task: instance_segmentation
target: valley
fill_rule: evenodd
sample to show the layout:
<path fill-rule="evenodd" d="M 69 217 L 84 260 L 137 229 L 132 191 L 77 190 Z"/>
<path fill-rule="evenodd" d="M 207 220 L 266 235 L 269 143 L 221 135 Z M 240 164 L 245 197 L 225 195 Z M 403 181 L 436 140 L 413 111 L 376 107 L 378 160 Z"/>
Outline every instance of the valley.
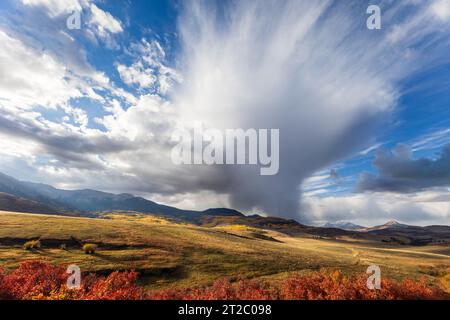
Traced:
<path fill-rule="evenodd" d="M 321 238 L 304 235 L 291 235 L 277 231 L 235 224 L 216 226 L 203 226 L 173 221 L 159 217 L 134 213 L 110 213 L 98 218 L 70 217 L 7 212 L 2 211 L 0 215 L 0 265 L 7 269 L 15 268 L 23 260 L 43 260 L 62 265 L 77 264 L 84 273 L 107 274 L 116 270 L 137 270 L 140 274 L 140 285 L 154 289 L 171 287 L 186 288 L 210 284 L 216 280 L 226 277 L 234 280 L 239 278 L 281 280 L 293 273 L 304 274 L 323 269 L 332 271 L 338 270 L 348 275 L 364 274 L 369 265 L 376 264 L 381 267 L 383 276 L 395 279 L 425 277 L 432 283 L 445 282 L 450 270 L 450 245 L 411 246 L 387 244 L 379 241 L 335 237 Z M 24 250 L 23 245 L 26 241 L 40 239 L 41 247 L 35 250 Z M 93 254 L 83 253 L 82 245 L 87 243 L 97 244 L 98 250 Z"/>

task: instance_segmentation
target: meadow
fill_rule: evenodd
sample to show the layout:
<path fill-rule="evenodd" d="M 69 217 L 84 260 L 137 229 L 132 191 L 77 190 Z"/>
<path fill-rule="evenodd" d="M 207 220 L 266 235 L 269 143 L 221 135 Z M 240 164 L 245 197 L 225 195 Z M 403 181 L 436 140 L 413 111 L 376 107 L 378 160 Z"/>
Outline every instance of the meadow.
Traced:
<path fill-rule="evenodd" d="M 226 278 L 232 282 L 241 279 L 276 282 L 282 282 L 292 277 L 313 274 L 319 271 L 339 272 L 344 276 L 361 276 L 371 264 L 380 265 L 383 277 L 395 280 L 423 278 L 428 284 L 449 289 L 450 259 L 450 247 L 446 245 L 435 245 L 415 247 L 386 244 L 364 240 L 340 239 L 320 239 L 304 236 L 289 236 L 282 233 L 238 225 L 211 227 L 201 227 L 138 214 L 110 213 L 99 219 L 0 212 L 0 266 L 7 271 L 16 269 L 21 262 L 32 260 L 46 261 L 56 265 L 78 264 L 84 274 L 107 275 L 114 271 L 137 270 L 139 286 L 149 290 L 172 289 L 182 290 L 214 284 L 218 280 Z M 23 246 L 29 240 L 40 240 L 40 248 L 26 250 Z M 86 244 L 94 244 L 98 247 L 93 254 L 86 254 L 81 247 Z"/>

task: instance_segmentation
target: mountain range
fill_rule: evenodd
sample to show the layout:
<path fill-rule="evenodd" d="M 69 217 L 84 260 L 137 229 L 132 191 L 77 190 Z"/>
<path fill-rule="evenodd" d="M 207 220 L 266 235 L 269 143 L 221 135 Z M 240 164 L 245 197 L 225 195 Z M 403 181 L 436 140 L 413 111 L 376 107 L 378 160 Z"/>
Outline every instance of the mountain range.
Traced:
<path fill-rule="evenodd" d="M 401 224 L 395 221 L 390 221 L 383 225 L 368 228 L 348 222 L 327 223 L 322 227 L 314 227 L 303 225 L 296 221 L 275 217 L 263 217 L 257 214 L 246 215 L 236 210 L 224 208 L 212 208 L 204 211 L 186 210 L 160 204 L 141 197 L 137 197 L 130 194 L 113 194 L 90 189 L 78 190 L 64 190 L 55 188 L 50 185 L 21 181 L 7 175 L 0 173 L 0 211 L 5 211 L 74 216 L 93 217 L 101 217 L 104 212 L 125 212 L 129 214 L 137 213 L 160 216 L 171 219 L 211 227 L 230 224 L 238 224 L 274 230 L 280 232 L 293 235 L 303 235 L 317 237 L 346 237 L 382 241 L 388 243 L 421 245 L 434 242 L 443 243 L 450 243 L 450 226 L 429 226 L 423 227 Z"/>
<path fill-rule="evenodd" d="M 323 227 L 328 228 L 335 228 L 339 229 L 352 231 L 356 230 L 360 230 L 365 229 L 365 227 L 349 222 L 336 222 L 334 223 L 327 223 L 323 225 Z"/>
<path fill-rule="evenodd" d="M 216 208 L 203 211 L 184 210 L 169 206 L 164 205 L 139 197 L 134 196 L 130 194 L 113 194 L 90 189 L 78 190 L 61 190 L 49 185 L 22 181 L 16 179 L 7 175 L 0 173 L 0 209 L 19 212 L 40 213 L 71 215 L 93 217 L 104 211 L 131 211 L 193 221 L 204 215 L 239 216 L 243 216 L 243 214 L 235 210 L 223 208 Z"/>

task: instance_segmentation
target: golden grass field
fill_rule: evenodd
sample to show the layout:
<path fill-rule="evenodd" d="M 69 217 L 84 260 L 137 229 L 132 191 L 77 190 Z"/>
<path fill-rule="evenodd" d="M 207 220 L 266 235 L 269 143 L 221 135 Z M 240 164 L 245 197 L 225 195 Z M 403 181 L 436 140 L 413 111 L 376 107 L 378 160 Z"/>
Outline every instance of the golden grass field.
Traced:
<path fill-rule="evenodd" d="M 207 284 L 224 277 L 268 278 L 274 280 L 286 278 L 290 273 L 305 273 L 321 269 L 340 270 L 345 274 L 364 274 L 368 265 L 376 264 L 381 267 L 382 275 L 396 279 L 426 277 L 431 281 L 442 284 L 448 288 L 450 271 L 450 245 L 413 247 L 388 245 L 376 242 L 351 240 L 315 239 L 307 237 L 294 237 L 275 232 L 238 225 L 223 226 L 214 228 L 175 223 L 164 219 L 141 215 L 109 214 L 102 219 L 80 218 L 0 212 L 0 265 L 6 269 L 15 268 L 20 261 L 35 259 L 45 259 L 58 264 L 78 264 L 84 272 L 107 273 L 114 270 L 135 269 L 141 273 L 141 283 L 149 288 L 160 288 L 174 286 L 182 288 Z M 23 245 L 26 241 L 40 238 L 43 246 L 37 250 L 24 250 Z M 97 252 L 91 255 L 85 254 L 81 247 L 84 242 L 98 244 Z M 67 242 L 66 249 L 59 246 Z M 75 238 L 80 244 L 72 244 Z"/>

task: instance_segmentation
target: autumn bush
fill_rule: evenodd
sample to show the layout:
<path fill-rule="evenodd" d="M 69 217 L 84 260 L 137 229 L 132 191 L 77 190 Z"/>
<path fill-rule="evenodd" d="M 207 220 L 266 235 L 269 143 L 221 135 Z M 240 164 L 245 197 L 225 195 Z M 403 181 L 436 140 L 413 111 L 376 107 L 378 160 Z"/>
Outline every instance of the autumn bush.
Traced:
<path fill-rule="evenodd" d="M 344 300 L 393 299 L 450 299 L 449 295 L 437 287 L 430 286 L 425 279 L 418 281 L 407 279 L 400 282 L 384 279 L 380 290 L 369 290 L 366 285 L 367 275 L 350 278 L 337 271 L 332 273 L 324 271 L 317 272 L 307 275 L 293 275 L 282 281 L 270 282 L 254 280 L 243 280 L 232 282 L 226 279 L 222 279 L 209 286 L 187 289 L 167 289 L 146 291 L 137 285 L 138 274 L 134 272 L 114 272 L 107 276 L 100 276 L 92 274 L 82 277 L 81 288 L 71 291 L 66 285 L 68 275 L 64 266 L 56 266 L 44 261 L 28 261 L 20 264 L 18 268 L 10 272 L 0 269 L 0 299 L 29 300 L 139 300 L 143 299 L 162 300 Z"/>
<path fill-rule="evenodd" d="M 95 254 L 95 253 L 97 249 L 97 245 L 95 244 L 84 244 L 82 250 L 83 248 L 83 251 L 87 254 Z"/>
<path fill-rule="evenodd" d="M 75 290 L 71 290 L 66 286 L 68 275 L 66 272 L 66 268 L 62 266 L 56 266 L 44 261 L 27 261 L 20 264 L 18 268 L 8 273 L 0 268 L 0 299 L 17 300 L 136 300 L 145 298 L 144 292 L 136 283 L 138 275 L 136 272 L 113 272 L 109 276 L 105 277 L 94 275 L 88 275 L 84 277 L 80 288 Z"/>
<path fill-rule="evenodd" d="M 337 271 L 333 273 L 321 271 L 308 275 L 294 275 L 283 281 L 267 283 L 269 282 L 242 280 L 233 284 L 227 280 L 219 280 L 209 287 L 182 290 L 170 289 L 149 292 L 149 298 L 159 300 L 280 300 L 371 300 L 380 299 L 384 300 L 449 299 L 449 295 L 437 287 L 430 287 L 425 279 L 419 281 L 405 280 L 400 282 L 384 279 L 380 290 L 369 290 L 366 285 L 367 275 L 349 278 Z"/>
<path fill-rule="evenodd" d="M 28 262 L 21 263 L 19 267 L 10 273 L 0 270 L 0 299 L 33 299 L 39 296 L 49 296 L 60 289 L 62 284 L 65 283 L 66 279 L 65 268 L 40 261 L 26 261 Z"/>
<path fill-rule="evenodd" d="M 30 240 L 32 241 L 27 241 L 23 246 L 24 249 L 26 250 L 39 249 L 41 248 L 41 244 L 40 240 Z"/>

